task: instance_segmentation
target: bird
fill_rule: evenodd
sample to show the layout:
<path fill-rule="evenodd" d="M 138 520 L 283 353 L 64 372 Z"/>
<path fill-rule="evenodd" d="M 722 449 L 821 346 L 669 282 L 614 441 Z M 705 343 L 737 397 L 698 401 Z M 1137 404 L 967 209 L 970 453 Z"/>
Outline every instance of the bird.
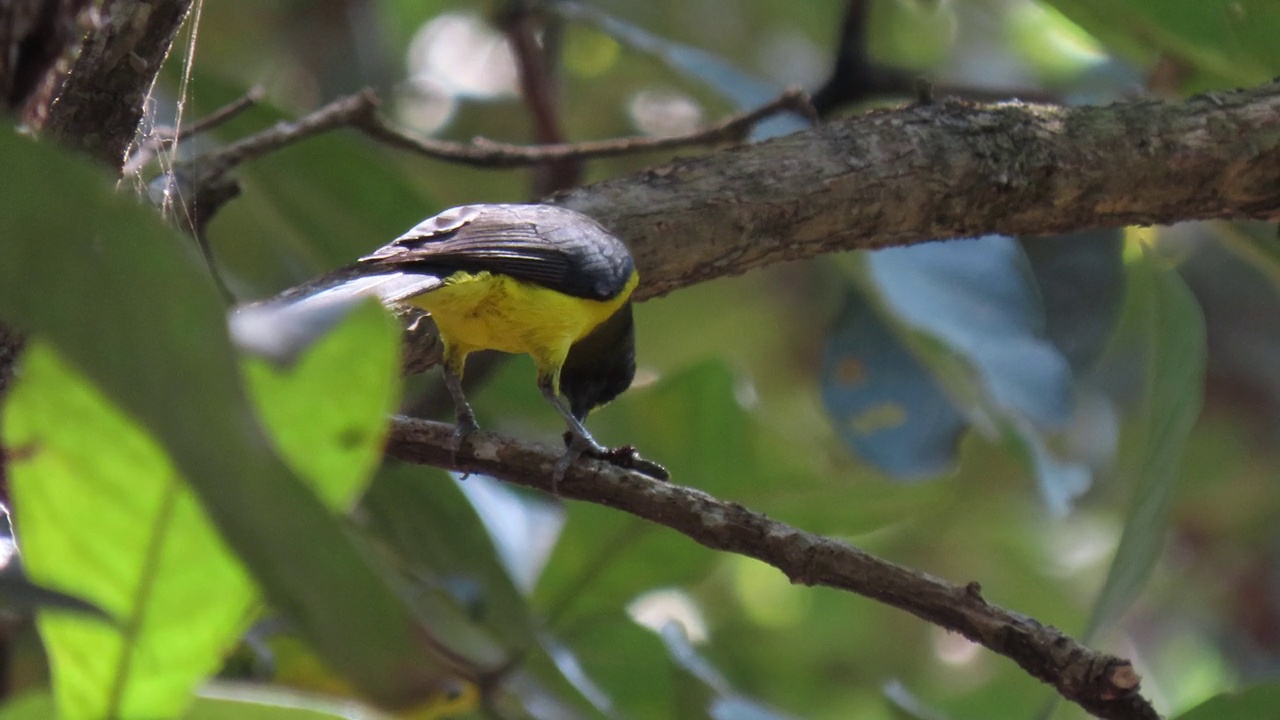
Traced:
<path fill-rule="evenodd" d="M 372 296 L 385 304 L 403 303 L 428 311 L 437 326 L 443 349 L 443 377 L 455 408 L 454 453 L 478 426 L 461 384 L 469 354 L 483 349 L 532 356 L 538 390 L 562 418 L 568 430 L 568 451 L 557 468 L 558 474 L 583 452 L 605 457 L 609 452 L 589 434 L 583 422 L 589 413 L 613 400 L 630 387 L 636 371 L 636 348 L 631 296 L 639 281 L 633 258 L 624 243 L 594 220 L 576 211 L 548 204 L 475 204 L 453 207 L 423 221 L 395 239 L 329 276 L 330 282 L 308 283 L 303 292 L 285 292 L 273 299 L 237 308 L 229 317 L 230 335 L 243 350 L 286 361 L 333 325 L 354 305 Z"/>

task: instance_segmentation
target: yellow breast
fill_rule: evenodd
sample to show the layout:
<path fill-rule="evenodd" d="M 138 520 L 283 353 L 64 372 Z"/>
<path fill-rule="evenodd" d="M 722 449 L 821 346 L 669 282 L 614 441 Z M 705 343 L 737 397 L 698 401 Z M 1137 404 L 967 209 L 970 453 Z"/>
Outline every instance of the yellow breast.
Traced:
<path fill-rule="evenodd" d="M 623 291 L 614 299 L 599 301 L 577 298 L 503 275 L 484 272 L 473 274 L 460 272 L 450 276 L 440 288 L 416 297 L 408 302 L 431 312 L 446 346 L 456 353 L 464 354 L 481 349 L 530 354 L 539 366 L 557 367 L 562 364 L 571 346 L 616 312 L 629 297 L 639 279 L 634 273 Z"/>

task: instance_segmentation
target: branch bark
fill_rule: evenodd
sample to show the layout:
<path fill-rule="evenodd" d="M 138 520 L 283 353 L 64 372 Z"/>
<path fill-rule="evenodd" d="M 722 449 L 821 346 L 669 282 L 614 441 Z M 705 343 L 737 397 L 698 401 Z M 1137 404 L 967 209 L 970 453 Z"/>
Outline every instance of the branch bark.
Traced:
<path fill-rule="evenodd" d="M 561 496 L 608 506 L 678 531 L 708 548 L 750 556 L 778 568 L 794 583 L 825 586 L 850 591 L 906 611 L 967 638 L 1013 660 L 1029 674 L 1051 685 L 1063 696 L 1098 717 L 1119 720 L 1156 720 L 1160 716 L 1139 693 L 1140 678 L 1129 661 L 1091 650 L 1056 629 L 985 601 L 976 582 L 961 586 L 880 559 L 846 543 L 806 532 L 693 489 L 662 481 L 597 460 L 584 459 L 571 466 L 555 487 Z M 552 492 L 553 469 L 563 451 L 483 432 L 474 432 L 455 454 L 452 445 L 453 425 L 400 417 L 394 419 L 386 453 L 401 460 L 493 476 L 505 481 Z"/>
<path fill-rule="evenodd" d="M 1103 107 L 1065 107 L 1016 103 L 989 105 L 954 102 L 877 111 L 786 137 L 689 158 L 556 195 L 547 200 L 588 214 L 628 242 L 642 277 L 637 299 L 663 295 L 681 287 L 778 262 L 809 258 L 823 253 L 901 245 L 995 233 L 1024 236 L 1056 234 L 1102 227 L 1161 224 L 1208 219 L 1276 219 L 1280 212 L 1280 86 L 1274 82 L 1250 89 L 1202 95 L 1184 101 L 1134 100 Z"/>
<path fill-rule="evenodd" d="M 144 112 L 144 101 L 191 5 L 191 0 L 165 0 L 161 2 L 140 2 L 136 0 L 104 0 L 94 13 L 94 21 L 66 80 L 43 121 L 42 133 L 69 147 L 78 149 L 118 171 L 122 167 L 127 149 L 134 138 Z"/>

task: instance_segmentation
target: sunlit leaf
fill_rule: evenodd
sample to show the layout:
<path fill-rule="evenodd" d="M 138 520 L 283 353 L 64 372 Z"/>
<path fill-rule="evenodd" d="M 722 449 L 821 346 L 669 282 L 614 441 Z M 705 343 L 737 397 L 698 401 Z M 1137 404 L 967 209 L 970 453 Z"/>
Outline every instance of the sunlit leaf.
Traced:
<path fill-rule="evenodd" d="M 38 622 L 55 670 L 55 690 L 63 718 L 170 716 L 179 713 L 196 683 L 216 668 L 225 650 L 246 625 L 257 592 L 239 564 L 226 550 L 161 447 L 44 345 L 36 344 L 25 356 L 23 374 L 11 392 L 4 417 L 6 443 L 31 449 L 27 459 L 12 464 L 12 492 L 26 566 L 46 583 L 84 595 L 117 621 L 42 612 Z"/>
<path fill-rule="evenodd" d="M 58 673 L 59 703 L 69 717 L 168 715 L 183 706 L 192 687 L 214 669 L 246 623 L 258 596 L 253 584 L 226 549 L 161 447 L 44 346 L 38 344 L 24 361 L 24 371 L 11 396 L 6 415 L 7 442 L 32 449 L 27 460 L 13 464 L 13 485 L 26 563 L 53 584 L 80 592 L 102 604 L 118 622 L 110 625 L 54 614 L 41 616 L 41 628 Z M 288 372 L 261 366 L 256 371 L 259 399 L 278 440 L 311 481 L 335 505 L 346 504 L 363 485 L 380 450 L 386 416 L 397 395 L 397 326 L 374 306 L 352 316 Z"/>
<path fill-rule="evenodd" d="M 284 458 L 333 507 L 346 509 L 368 482 L 381 459 L 387 419 L 400 400 L 400 325 L 373 302 L 355 309 L 341 325 L 310 348 L 296 363 L 283 368 L 253 357 L 245 359 L 245 371 L 257 409 Z"/>

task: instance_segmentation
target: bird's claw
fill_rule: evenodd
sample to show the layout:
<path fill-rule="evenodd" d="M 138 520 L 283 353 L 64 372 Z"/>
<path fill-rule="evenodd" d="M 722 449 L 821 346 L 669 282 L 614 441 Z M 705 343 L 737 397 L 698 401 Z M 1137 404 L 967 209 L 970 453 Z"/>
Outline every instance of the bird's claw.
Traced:
<path fill-rule="evenodd" d="M 456 423 L 455 428 L 450 441 L 450 456 L 451 464 L 456 466 L 457 462 L 457 455 L 468 437 L 479 429 L 476 421 L 474 415 L 468 414 L 459 414 Z M 464 474 L 462 479 L 468 477 L 470 473 Z"/>
<path fill-rule="evenodd" d="M 567 432 L 565 436 L 566 451 L 553 467 L 551 492 L 558 496 L 558 485 L 563 479 L 569 467 L 584 455 L 604 460 L 617 467 L 638 472 L 659 481 L 668 481 L 671 475 L 661 464 L 642 458 L 635 446 L 627 445 L 612 449 L 604 447 L 592 439 Z"/>
<path fill-rule="evenodd" d="M 608 458 L 610 451 L 590 437 L 581 435 L 571 432 L 565 432 L 566 451 L 553 467 L 551 490 L 554 495 L 559 495 L 558 486 L 563 479 L 569 467 L 575 463 L 583 456 L 593 457 L 603 459 Z"/>

